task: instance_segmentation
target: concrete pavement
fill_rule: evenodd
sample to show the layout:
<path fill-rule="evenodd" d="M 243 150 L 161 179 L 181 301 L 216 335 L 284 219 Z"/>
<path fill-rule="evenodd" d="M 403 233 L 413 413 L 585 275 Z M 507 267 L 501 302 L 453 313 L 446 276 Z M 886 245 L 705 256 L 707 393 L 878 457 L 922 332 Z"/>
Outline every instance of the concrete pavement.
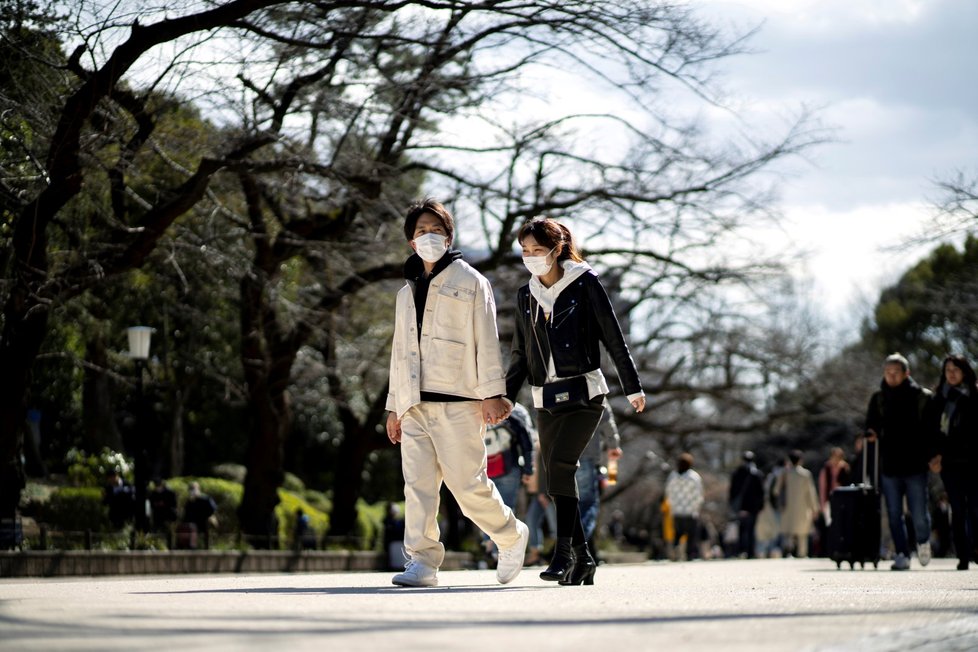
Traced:
<path fill-rule="evenodd" d="M 446 571 L 439 574 L 440 587 L 412 589 L 392 587 L 389 573 L 350 573 L 170 576 L 0 580 L 0 650 L 328 650 L 332 651 L 415 650 L 456 650 L 496 652 L 571 650 L 614 652 L 621 650 L 857 650 L 864 652 L 899 650 L 978 650 L 978 570 L 956 572 L 954 560 L 936 559 L 926 568 L 892 573 L 884 561 L 879 570 L 837 570 L 830 561 L 785 559 L 678 563 L 658 562 L 600 566 L 594 587 L 561 587 L 538 579 L 539 568 L 527 568 L 512 585 L 499 586 L 492 571 Z"/>

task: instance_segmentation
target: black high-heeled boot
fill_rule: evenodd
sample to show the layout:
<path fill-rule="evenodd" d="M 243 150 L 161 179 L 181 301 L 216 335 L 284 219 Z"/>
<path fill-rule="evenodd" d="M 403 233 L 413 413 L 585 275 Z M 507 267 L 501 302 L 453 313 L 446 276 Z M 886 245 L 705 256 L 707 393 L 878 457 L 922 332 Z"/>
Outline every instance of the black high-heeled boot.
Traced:
<path fill-rule="evenodd" d="M 575 556 L 570 537 L 559 537 L 556 542 L 554 553 L 553 557 L 547 569 L 540 573 L 540 578 L 549 581 L 561 581 L 568 577 L 573 570 L 575 563 Z"/>
<path fill-rule="evenodd" d="M 593 585 L 593 579 L 596 569 L 597 564 L 589 551 L 587 544 L 584 543 L 576 546 L 572 546 L 572 551 L 575 557 L 575 563 L 573 568 L 566 578 L 559 581 L 560 585 Z"/>

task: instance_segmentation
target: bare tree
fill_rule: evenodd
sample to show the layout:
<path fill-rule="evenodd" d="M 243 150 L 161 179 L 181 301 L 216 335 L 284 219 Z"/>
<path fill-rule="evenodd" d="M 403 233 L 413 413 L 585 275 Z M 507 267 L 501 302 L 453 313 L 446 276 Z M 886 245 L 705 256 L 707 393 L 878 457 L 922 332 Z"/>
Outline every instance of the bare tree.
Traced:
<path fill-rule="evenodd" d="M 403 254 L 389 247 L 397 241 L 403 204 L 422 187 L 448 198 L 465 225 L 461 242 L 486 254 L 476 263 L 489 273 L 515 263 L 513 237 L 523 219 L 545 213 L 571 222 L 601 271 L 621 270 L 621 285 L 638 339 L 647 385 L 654 390 L 684 384 L 704 394 L 729 389 L 731 398 L 764 382 L 737 344 L 744 318 L 726 314 L 713 289 L 736 284 L 747 290 L 777 266 L 736 236 L 758 220 L 771 218 L 768 191 L 758 182 L 773 163 L 813 145 L 824 137 L 806 114 L 770 144 L 751 138 L 722 147 L 667 102 L 667 89 L 674 89 L 688 106 L 718 106 L 710 80 L 716 61 L 743 51 L 745 35 L 728 35 L 702 21 L 691 8 L 657 2 L 547 1 L 290 3 L 240 0 L 170 18 L 184 6 L 159 11 L 160 20 L 145 27 L 126 15 L 110 14 L 79 33 L 93 54 L 85 67 L 79 49 L 68 61 L 79 82 L 62 107 L 42 169 L 50 182 L 23 203 L 15 223 L 0 363 L 11 370 L 0 389 L 0 437 L 6 446 L 17 441 L 26 381 L 44 333 L 49 306 L 143 262 L 176 218 L 207 199 L 252 246 L 251 264 L 240 276 L 242 352 L 248 405 L 254 412 L 242 523 L 247 533 L 267 534 L 283 470 L 281 450 L 292 426 L 288 392 L 297 352 L 312 343 L 334 368 L 342 332 L 329 320 L 353 295 L 375 282 L 399 277 Z M 153 98 L 177 89 L 224 123 L 224 137 L 190 164 L 170 161 L 176 181 L 149 194 L 130 184 L 137 155 L 152 149 Z M 51 266 L 48 232 L 81 189 L 88 161 L 104 161 L 106 151 L 118 151 L 102 166 L 112 214 L 92 216 L 99 234 L 82 254 Z M 360 463 L 375 442 L 384 391 L 378 386 L 365 389 L 364 408 L 343 414 L 344 441 L 354 448 L 337 481 L 344 497 L 333 522 L 340 533 L 350 532 Z M 594 83 L 608 99 L 606 110 L 595 112 L 546 103 L 542 111 L 519 111 L 533 96 L 548 98 L 571 81 L 584 93 Z M 149 66 L 120 83 L 152 49 L 167 45 L 170 56 L 161 71 Z M 212 182 L 221 170 L 233 173 L 236 184 L 225 197 L 207 197 Z M 353 386 L 334 372 L 329 389 L 337 403 L 350 405 Z M 708 341 L 711 354 L 684 360 L 680 348 L 694 349 Z M 125 123 L 124 139 L 104 128 Z M 677 371 L 702 370 L 695 382 Z M 559 78 L 536 88 L 528 79 Z"/>

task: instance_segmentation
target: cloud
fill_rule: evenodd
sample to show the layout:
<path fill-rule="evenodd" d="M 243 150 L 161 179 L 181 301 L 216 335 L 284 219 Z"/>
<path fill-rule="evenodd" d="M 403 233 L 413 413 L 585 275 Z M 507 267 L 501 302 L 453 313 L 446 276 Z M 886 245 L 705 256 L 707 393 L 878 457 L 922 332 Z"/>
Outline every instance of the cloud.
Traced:
<path fill-rule="evenodd" d="M 729 21 L 742 27 L 762 26 L 751 43 L 756 53 L 725 61 L 727 88 L 742 99 L 752 125 L 783 114 L 785 106 L 820 106 L 823 123 L 836 128 L 837 141 L 810 152 L 811 167 L 793 166 L 782 188 L 785 230 L 813 253 L 797 274 L 812 277 L 821 295 L 819 300 L 831 313 L 845 310 L 855 296 L 874 296 L 926 252 L 921 247 L 897 253 L 880 251 L 918 235 L 933 213 L 926 200 L 934 195 L 934 180 L 949 177 L 955 170 L 978 165 L 978 42 L 973 33 L 978 21 L 978 3 L 947 0 L 798 0 L 788 3 L 772 0 L 719 1 L 699 6 L 712 20 Z"/>

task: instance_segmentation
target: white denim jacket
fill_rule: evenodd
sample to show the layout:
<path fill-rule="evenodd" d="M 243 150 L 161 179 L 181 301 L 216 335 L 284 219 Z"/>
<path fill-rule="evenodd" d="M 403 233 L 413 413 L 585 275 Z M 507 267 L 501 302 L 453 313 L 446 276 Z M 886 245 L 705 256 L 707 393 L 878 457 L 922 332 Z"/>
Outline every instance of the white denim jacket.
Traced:
<path fill-rule="evenodd" d="M 407 282 L 396 297 L 395 325 L 391 355 L 389 392 L 385 408 L 401 418 L 408 409 L 421 401 L 420 391 L 448 394 L 479 400 L 505 394 L 505 376 L 499 348 L 494 297 L 488 280 L 460 258 L 453 262 L 430 281 L 420 339 L 417 332 L 413 283 Z"/>

